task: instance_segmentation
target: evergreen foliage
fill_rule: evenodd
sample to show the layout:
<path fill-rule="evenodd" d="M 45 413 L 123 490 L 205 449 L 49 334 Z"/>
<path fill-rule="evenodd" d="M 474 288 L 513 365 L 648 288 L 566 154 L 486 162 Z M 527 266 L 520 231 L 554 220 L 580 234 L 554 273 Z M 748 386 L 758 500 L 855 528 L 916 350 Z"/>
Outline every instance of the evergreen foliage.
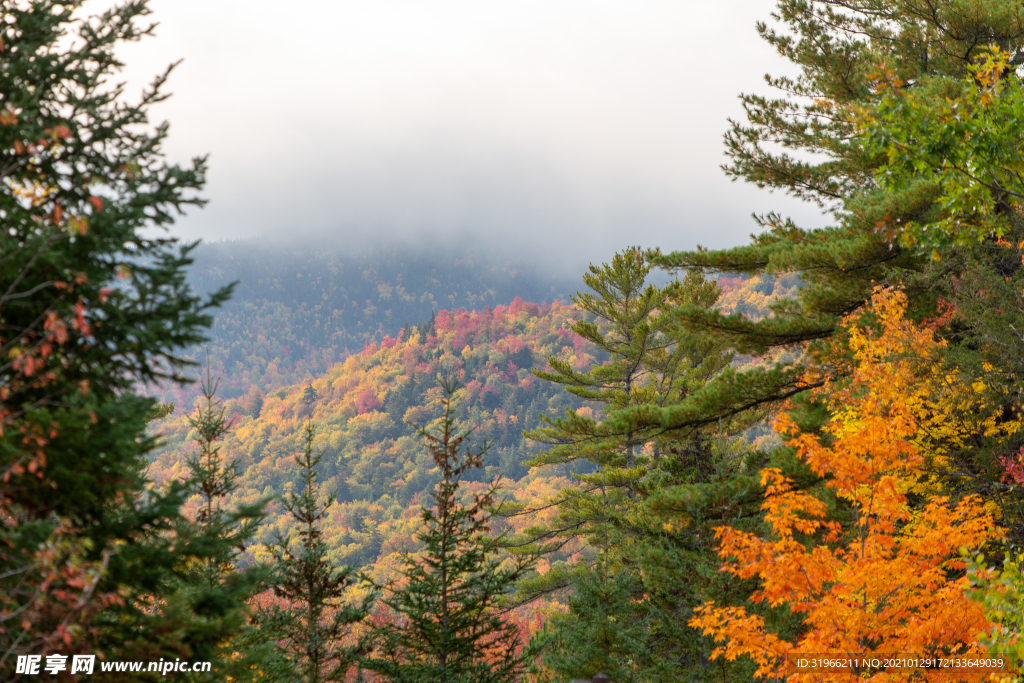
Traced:
<path fill-rule="evenodd" d="M 826 423 L 831 412 L 804 391 L 841 385 L 852 369 L 847 334 L 837 328 L 844 317 L 862 308 L 878 284 L 901 285 L 909 300 L 908 315 L 942 330 L 950 340 L 938 361 L 948 381 L 963 382 L 963 395 L 985 396 L 975 415 L 959 415 L 955 424 L 1010 423 L 1019 394 L 1013 385 L 1015 346 L 995 320 L 1019 311 L 1021 266 L 1012 244 L 997 241 L 1000 234 L 1020 242 L 1019 213 L 1008 209 L 1016 189 L 995 187 L 1012 177 L 1017 136 L 1006 114 L 1017 105 L 1011 83 L 1005 100 L 994 99 L 993 72 L 1012 81 L 1017 77 L 998 65 L 993 46 L 1016 65 L 1024 54 L 1024 16 L 1018 3 L 1003 0 L 955 2 L 913 3 L 780 0 L 775 18 L 784 26 L 777 30 L 760 23 L 760 35 L 801 70 L 795 78 L 766 78 L 783 95 L 777 98 L 743 95 L 748 121 L 733 123 L 726 137 L 729 175 L 814 202 L 834 215 L 834 227 L 805 230 L 775 214 L 757 218 L 762 230 L 747 247 L 649 254 L 656 265 L 707 272 L 778 275 L 798 272 L 804 285 L 795 301 L 776 300 L 771 318 L 759 320 L 684 305 L 676 314 L 692 330 L 718 336 L 742 353 L 771 354 L 780 349 L 802 349 L 804 355 L 743 372 L 727 370 L 689 398 L 666 409 L 632 408 L 622 417 L 629 426 L 676 428 L 749 412 L 795 397 L 792 414 L 802 429 L 813 433 Z M 977 492 L 1000 511 L 1015 543 L 1021 538 L 1020 501 L 1000 479 L 999 460 L 1021 444 L 1021 435 L 974 428 L 968 440 L 941 438 L 942 463 L 933 463 L 937 487 L 959 500 Z M 795 490 L 808 491 L 820 486 L 805 472 L 794 480 Z M 790 638 L 774 625 L 770 630 Z M 967 168 L 978 173 L 965 179 Z"/>
<path fill-rule="evenodd" d="M 747 94 L 742 96 L 748 122 L 733 121 L 725 139 L 731 162 L 724 170 L 733 177 L 798 196 L 833 212 L 837 222 L 833 228 L 803 229 L 775 214 L 757 218 L 763 230 L 749 245 L 718 251 L 698 250 L 652 255 L 655 264 L 669 268 L 693 268 L 704 272 L 769 273 L 799 272 L 805 285 L 796 301 L 778 301 L 773 307 L 774 317 L 757 322 L 687 305 L 678 314 L 693 328 L 724 336 L 739 351 L 761 353 L 776 347 L 810 342 L 808 360 L 825 353 L 821 340 L 830 338 L 842 317 L 863 305 L 876 284 L 905 282 L 913 316 L 932 315 L 936 299 L 921 278 L 907 277 L 926 268 L 932 252 L 897 240 L 901 228 L 927 214 L 941 193 L 935 182 L 925 181 L 879 188 L 875 176 L 888 157 L 866 148 L 857 133 L 861 112 L 874 108 L 885 94 L 875 87 L 880 73 L 891 73 L 906 91 L 940 99 L 946 95 L 939 83 L 961 79 L 993 43 L 1016 56 L 1024 46 L 1024 14 L 1013 0 L 944 1 L 929 4 L 930 10 L 922 12 L 915 3 L 892 3 L 884 0 L 850 3 L 838 0 L 779 0 L 775 17 L 784 27 L 777 29 L 759 23 L 761 37 L 801 70 L 796 77 L 766 77 L 767 83 L 784 94 L 777 98 Z M 777 402 L 809 388 L 800 383 L 805 369 L 781 364 L 774 369 L 738 376 L 725 375 L 676 410 L 635 416 L 639 422 L 654 421 L 669 427 L 732 415 Z"/>
<path fill-rule="evenodd" d="M 168 126 L 149 127 L 147 111 L 163 98 L 164 72 L 136 103 L 127 101 L 117 84 L 117 46 L 151 35 L 145 0 L 124 1 L 100 16 L 82 18 L 78 2 L 4 2 L 0 30 L 0 351 L 0 520 L 0 669 L 5 677 L 17 654 L 92 652 L 106 659 L 192 658 L 217 639 L 193 626 L 194 606 L 172 593 L 185 564 L 205 561 L 213 550 L 195 538 L 173 537 L 186 489 L 179 484 L 161 492 L 147 489 L 146 455 L 155 445 L 146 428 L 156 403 L 139 395 L 138 387 L 157 381 L 183 382 L 189 363 L 180 350 L 201 343 L 212 320 L 207 311 L 228 299 L 230 286 L 200 298 L 185 283 L 192 246 L 152 235 L 186 206 L 199 206 L 206 165 L 201 158 L 184 167 L 167 163 L 160 156 Z"/>
<path fill-rule="evenodd" d="M 285 533 L 270 550 L 274 563 L 274 574 L 271 579 L 272 593 L 281 603 L 259 606 L 254 619 L 261 632 L 261 638 L 278 642 L 283 651 L 276 674 L 279 680 L 298 680 L 307 683 L 327 683 L 333 681 L 344 681 L 360 650 L 360 644 L 353 641 L 352 628 L 367 617 L 374 596 L 370 593 L 354 604 L 348 597 L 349 589 L 360 581 L 350 566 L 334 567 L 328 558 L 321 525 L 334 501 L 333 495 L 322 499 L 318 484 L 317 470 L 324 452 L 314 452 L 313 445 L 315 431 L 311 421 L 306 424 L 303 451 L 295 456 L 302 488 L 299 493 L 289 492 L 283 498 L 283 506 L 298 524 L 297 543 Z"/>
<path fill-rule="evenodd" d="M 638 248 L 616 254 L 611 264 L 590 268 L 583 281 L 594 293 L 578 293 L 571 299 L 583 315 L 569 327 L 607 355 L 608 361 L 581 371 L 555 357 L 548 358 L 551 371 L 534 369 L 534 376 L 564 386 L 569 392 L 585 400 L 606 405 L 606 414 L 633 405 L 650 404 L 663 405 L 684 396 L 723 368 L 731 360 L 706 336 L 702 344 L 694 335 L 680 341 L 678 328 L 669 311 L 687 302 L 708 309 L 720 296 L 717 287 L 696 274 L 659 288 L 645 282 L 650 270 Z M 624 481 L 640 473 L 630 472 L 637 464 L 637 449 L 650 440 L 653 432 L 636 433 L 628 428 L 619 435 L 594 419 L 580 419 L 570 410 L 562 420 L 542 420 L 548 426 L 528 433 L 530 439 L 555 446 L 534 458 L 535 465 L 585 458 L 600 466 L 613 465 L 625 472 L 620 476 Z M 604 485 L 624 486 L 605 480 Z M 631 494 L 633 486 L 624 483 Z"/>
<path fill-rule="evenodd" d="M 687 334 L 671 315 L 671 309 L 690 302 L 707 308 L 716 302 L 720 290 L 697 273 L 660 288 L 645 282 L 650 270 L 638 248 L 616 254 L 610 265 L 591 266 L 583 281 L 596 294 L 578 293 L 572 300 L 584 314 L 569 327 L 600 350 L 608 360 L 580 371 L 554 356 L 547 360 L 551 370 L 533 370 L 537 377 L 562 386 L 570 393 L 603 406 L 598 417 L 568 408 L 562 418 L 541 417 L 542 426 L 524 435 L 534 442 L 551 446 L 535 454 L 528 464 L 536 466 L 585 460 L 597 467 L 596 473 L 575 476 L 583 485 L 564 490 L 558 504 L 561 513 L 557 527 L 540 530 L 537 540 L 551 538 L 564 539 L 582 533 L 597 548 L 608 548 L 617 518 L 650 492 L 650 484 L 677 466 L 671 463 L 689 447 L 699 460 L 700 446 L 676 435 L 665 438 L 659 430 L 622 427 L 614 417 L 622 410 L 646 404 L 660 408 L 677 403 L 723 369 L 731 358 L 714 339 Z M 639 452 L 646 445 L 650 452 Z"/>
<path fill-rule="evenodd" d="M 361 664 L 384 680 L 399 683 L 511 683 L 519 680 L 536 653 L 536 647 L 522 647 L 520 628 L 502 618 L 498 607 L 516 581 L 532 568 L 536 558 L 531 554 L 517 554 L 503 563 L 498 556 L 502 537 L 489 535 L 490 509 L 495 503 L 500 481 L 496 477 L 468 504 L 463 502 L 463 473 L 482 466 L 484 449 L 475 453 L 468 449 L 460 453 L 469 433 L 456 434 L 452 405 L 459 385 L 446 377 L 443 382 L 443 415 L 436 433 L 422 429 L 420 433 L 442 476 L 434 491 L 434 509 L 422 509 L 423 529 L 416 535 L 425 548 L 417 556 L 406 554 L 397 581 L 392 581 L 382 602 L 395 616 L 394 621 L 385 622 L 374 629 L 375 653 Z"/>
<path fill-rule="evenodd" d="M 238 489 L 237 461 L 224 461 L 219 443 L 232 427 L 222 404 L 216 397 L 218 381 L 212 379 L 208 363 L 205 377 L 201 383 L 203 402 L 194 416 L 186 416 L 194 432 L 196 452 L 185 459 L 190 475 L 184 482 L 199 496 L 199 504 L 192 521 L 182 521 L 177 534 L 184 537 L 193 536 L 209 548 L 202 559 L 188 565 L 180 589 L 188 598 L 206 636 L 203 660 L 214 662 L 213 675 L 218 680 L 244 681 L 269 654 L 267 646 L 238 651 L 236 639 L 245 640 L 249 611 L 248 601 L 258 590 L 266 574 L 262 567 L 239 569 L 238 564 L 242 553 L 265 516 L 263 510 L 264 502 L 232 511 L 224 507 L 224 501 Z M 206 672 L 201 678 L 208 681 L 212 676 Z"/>
<path fill-rule="evenodd" d="M 565 488 L 546 504 L 558 507 L 552 523 L 526 530 L 522 542 L 538 542 L 550 551 L 580 534 L 590 547 L 575 565 L 561 564 L 543 575 L 519 582 L 519 598 L 526 601 L 567 586 L 572 592 L 566 613 L 549 615 L 543 637 L 552 641 L 542 662 L 555 676 L 573 678 L 605 671 L 616 681 L 711 680 L 745 671 L 743 665 L 709 666 L 710 643 L 686 624 L 693 609 L 711 597 L 742 595 L 747 586 L 718 579 L 718 563 L 710 544 L 712 524 L 726 521 L 748 527 L 757 523 L 757 486 L 750 476 L 747 450 L 731 446 L 729 436 L 744 424 L 727 423 L 670 432 L 651 426 L 636 429 L 618 419 L 622 412 L 641 405 L 666 410 L 682 401 L 722 371 L 732 358 L 716 338 L 690 332 L 671 312 L 687 302 L 705 308 L 715 304 L 721 290 L 696 272 L 660 288 L 646 283 L 650 268 L 637 249 L 618 253 L 609 265 L 593 266 L 583 280 L 596 294 L 578 294 L 574 300 L 583 313 L 571 329 L 605 352 L 608 361 L 582 371 L 550 358 L 551 371 L 535 371 L 536 375 L 603 407 L 599 417 L 573 409 L 526 435 L 534 441 L 551 445 L 532 459 L 533 466 L 584 459 L 596 465 L 596 473 L 577 475 L 578 485 Z M 512 514 L 537 514 L 521 507 L 505 509 Z"/>
<path fill-rule="evenodd" d="M 203 402 L 194 416 L 185 416 L 194 431 L 193 440 L 197 447 L 195 453 L 186 457 L 185 463 L 191 475 L 185 480 L 200 497 L 200 504 L 195 516 L 195 523 L 209 535 L 223 540 L 231 553 L 220 559 L 207 558 L 202 570 L 203 580 L 211 584 L 219 581 L 222 572 L 232 570 L 235 556 L 243 547 L 260 521 L 260 517 L 247 511 L 241 516 L 233 515 L 223 508 L 224 499 L 237 489 L 237 461 L 226 462 L 221 454 L 221 447 L 219 443 L 232 428 L 222 403 L 216 399 L 218 381 L 212 379 L 208 364 L 205 376 L 201 383 Z"/>
<path fill-rule="evenodd" d="M 1024 228 L 1016 198 L 1020 193 L 1018 112 L 1021 106 L 1019 65 L 1024 57 L 1024 10 L 1012 0 L 942 1 L 928 4 L 928 12 L 913 3 L 780 0 L 776 15 L 783 29 L 759 25 L 761 36 L 801 70 L 797 78 L 768 78 L 770 84 L 786 93 L 778 98 L 744 95 L 748 122 L 734 122 L 727 137 L 728 174 L 813 201 L 833 212 L 835 226 L 807 231 L 773 214 L 758 220 L 765 229 L 747 247 L 651 255 L 663 267 L 755 274 L 799 273 L 804 285 L 795 301 L 776 301 L 771 319 L 757 320 L 684 306 L 677 313 L 692 329 L 720 335 L 738 350 L 764 354 L 782 348 L 803 350 L 803 356 L 745 372 L 727 371 L 680 405 L 661 410 L 633 409 L 626 417 L 636 426 L 680 427 L 797 398 L 800 426 L 813 432 L 828 412 L 803 393 L 839 379 L 848 370 L 845 334 L 833 336 L 842 317 L 860 309 L 877 285 L 900 285 L 908 298 L 908 316 L 938 326 L 949 341 L 938 362 L 967 386 L 985 393 L 987 413 L 1002 423 L 1011 422 L 1021 397 L 1020 293 L 1024 284 L 1021 256 Z M 1002 459 L 1012 458 L 1024 441 L 1021 434 L 994 435 L 979 430 L 968 445 L 950 444 L 945 484 L 956 497 L 976 493 L 999 508 L 1013 545 L 1024 539 L 1021 495 L 1002 482 Z"/>

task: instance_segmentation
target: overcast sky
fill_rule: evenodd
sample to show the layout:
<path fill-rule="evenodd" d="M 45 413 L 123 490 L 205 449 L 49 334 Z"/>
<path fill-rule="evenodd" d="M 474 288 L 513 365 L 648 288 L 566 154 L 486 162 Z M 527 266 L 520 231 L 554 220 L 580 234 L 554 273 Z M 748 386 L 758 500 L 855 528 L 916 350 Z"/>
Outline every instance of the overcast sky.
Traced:
<path fill-rule="evenodd" d="M 168 62 L 185 59 L 171 80 L 172 99 L 154 110 L 155 118 L 172 122 L 168 154 L 174 159 L 210 154 L 209 206 L 182 219 L 176 229 L 181 236 L 214 239 L 268 235 L 287 240 L 310 233 L 389 241 L 425 234 L 456 238 L 473 234 L 510 249 L 534 248 L 543 240 L 588 259 L 599 259 L 631 243 L 673 249 L 741 244 L 755 228 L 749 213 L 779 210 L 813 226 L 824 221 L 810 206 L 727 179 L 720 169 L 727 117 L 743 115 L 736 95 L 743 90 L 766 92 L 762 74 L 787 68 L 756 35 L 755 21 L 770 18 L 771 0 L 617 0 L 427 0 L 290 0 L 151 0 L 158 36 L 123 50 L 132 91 Z"/>

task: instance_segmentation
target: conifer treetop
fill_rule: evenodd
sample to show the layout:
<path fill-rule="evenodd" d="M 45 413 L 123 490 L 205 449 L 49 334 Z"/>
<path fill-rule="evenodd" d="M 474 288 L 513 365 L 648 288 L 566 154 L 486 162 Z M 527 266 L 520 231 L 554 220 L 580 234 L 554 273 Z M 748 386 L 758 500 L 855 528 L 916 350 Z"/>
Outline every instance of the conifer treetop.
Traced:
<path fill-rule="evenodd" d="M 502 619 L 501 606 L 515 582 L 531 570 L 537 558 L 531 553 L 521 553 L 503 561 L 498 557 L 502 535 L 492 535 L 490 510 L 496 503 L 501 479 L 495 477 L 485 489 L 463 502 L 462 475 L 482 465 L 487 446 L 475 452 L 465 447 L 470 432 L 457 433 L 452 408 L 459 384 L 448 375 L 439 379 L 444 392 L 443 413 L 436 430 L 420 429 L 420 434 L 440 472 L 441 480 L 434 488 L 434 507 L 422 509 L 423 528 L 416 536 L 425 548 L 414 556 L 406 553 L 399 581 L 390 582 L 381 601 L 396 617 L 393 623 L 385 623 L 377 630 L 374 654 L 362 664 L 386 680 L 398 683 L 511 683 L 520 679 L 537 650 L 523 645 L 518 626 Z"/>

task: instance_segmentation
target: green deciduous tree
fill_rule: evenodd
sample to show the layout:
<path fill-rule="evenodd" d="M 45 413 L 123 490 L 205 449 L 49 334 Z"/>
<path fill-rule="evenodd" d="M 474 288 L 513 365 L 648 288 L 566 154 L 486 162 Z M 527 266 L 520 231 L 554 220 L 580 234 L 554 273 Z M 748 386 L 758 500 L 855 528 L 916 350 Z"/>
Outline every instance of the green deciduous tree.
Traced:
<path fill-rule="evenodd" d="M 985 555 L 979 554 L 968 558 L 968 574 L 971 584 L 970 597 L 983 605 L 986 617 L 993 625 L 990 631 L 979 639 L 992 657 L 1005 659 L 1009 662 L 1008 670 L 1017 669 L 1019 674 L 1008 680 L 1020 681 L 1019 668 L 1024 659 L 1024 609 L 1024 574 L 1021 570 L 1024 559 L 1021 555 L 1006 554 L 997 567 L 987 566 Z"/>
<path fill-rule="evenodd" d="M 928 77 L 915 88 L 907 88 L 892 70 L 879 73 L 874 87 L 879 94 L 878 105 L 863 108 L 859 128 L 865 149 L 886 160 L 874 173 L 880 189 L 890 194 L 901 194 L 925 187 L 934 199 L 926 211 L 888 226 L 902 244 L 932 247 L 933 258 L 941 258 L 938 248 L 952 244 L 965 246 L 1004 236 L 1021 222 L 1019 205 L 1024 197 L 1024 155 L 1021 151 L 1021 137 L 1016 124 L 1024 114 L 1024 90 L 1008 53 L 994 42 L 978 53 L 961 78 Z"/>
<path fill-rule="evenodd" d="M 524 646 L 518 626 L 502 619 L 499 607 L 517 580 L 532 568 L 535 558 L 532 554 L 517 554 L 503 562 L 498 556 L 502 537 L 490 535 L 488 509 L 495 504 L 500 480 L 492 480 L 481 493 L 474 494 L 471 503 L 463 503 L 463 475 L 469 470 L 482 467 L 484 450 L 460 452 L 469 434 L 456 435 L 452 404 L 458 384 L 444 381 L 443 415 L 437 433 L 420 432 L 442 476 L 434 491 L 434 508 L 422 510 L 424 528 L 416 535 L 425 548 L 417 556 L 406 555 L 398 580 L 390 584 L 381 602 L 396 617 L 374 628 L 375 650 L 362 664 L 382 679 L 396 683 L 509 683 L 520 680 L 529 662 L 536 656 L 536 647 Z"/>

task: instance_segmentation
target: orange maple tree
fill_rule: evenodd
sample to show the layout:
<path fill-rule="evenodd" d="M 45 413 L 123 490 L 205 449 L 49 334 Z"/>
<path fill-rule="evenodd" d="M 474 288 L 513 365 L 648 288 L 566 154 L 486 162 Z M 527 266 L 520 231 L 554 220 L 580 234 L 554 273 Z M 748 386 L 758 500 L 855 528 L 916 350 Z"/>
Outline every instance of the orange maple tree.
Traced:
<path fill-rule="evenodd" d="M 757 665 L 756 676 L 798 681 L 849 680 L 888 681 L 931 680 L 983 681 L 990 675 L 977 668 L 968 670 L 868 667 L 825 672 L 797 666 L 800 659 L 909 657 L 986 656 L 976 637 L 991 627 L 979 604 L 969 600 L 960 549 L 979 547 L 1001 534 L 977 496 L 969 496 L 954 504 L 925 476 L 928 440 L 921 435 L 926 426 L 941 422 L 941 402 L 935 403 L 933 389 L 947 382 L 933 370 L 942 342 L 930 331 L 905 318 L 906 296 L 894 289 L 877 289 L 869 309 L 878 321 L 878 332 L 860 326 L 856 316 L 844 321 L 854 359 L 848 379 L 821 388 L 832 414 L 823 439 L 800 431 L 789 414 L 783 414 L 774 425 L 779 432 L 793 436 L 789 444 L 850 510 L 852 523 L 845 527 L 830 517 L 827 502 L 795 487 L 778 469 L 762 470 L 765 518 L 772 531 L 768 539 L 725 526 L 715 529 L 726 571 L 740 578 L 759 578 L 760 587 L 751 600 L 772 607 L 786 606 L 804 622 L 800 635 L 791 640 L 769 631 L 763 618 L 740 607 L 720 607 L 710 601 L 697 610 L 690 623 L 719 643 L 712 657 L 732 660 L 747 654 Z M 910 494 L 923 495 L 924 505 L 911 505 Z"/>

